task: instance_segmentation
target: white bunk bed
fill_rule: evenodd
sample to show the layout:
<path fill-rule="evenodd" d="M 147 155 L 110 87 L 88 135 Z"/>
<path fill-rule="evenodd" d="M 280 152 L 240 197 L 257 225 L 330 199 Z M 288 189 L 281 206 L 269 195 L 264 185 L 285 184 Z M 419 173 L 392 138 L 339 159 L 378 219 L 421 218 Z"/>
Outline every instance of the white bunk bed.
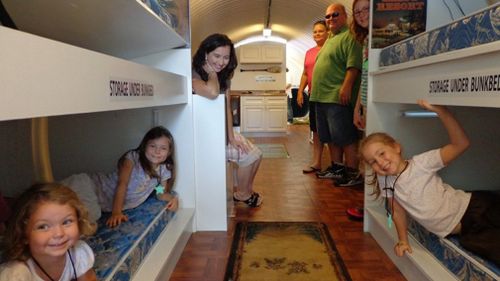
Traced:
<path fill-rule="evenodd" d="M 176 142 L 176 156 L 177 174 L 175 188 L 181 200 L 181 208 L 172 216 L 167 216 L 168 222 L 156 241 L 149 241 L 151 248 L 139 264 L 132 264 L 131 280 L 167 280 L 171 273 L 191 233 L 195 230 L 194 219 L 196 200 L 194 123 L 190 79 L 190 47 L 186 39 L 189 35 L 188 0 L 175 1 L 178 5 L 175 29 L 165 23 L 166 16 L 157 15 L 149 9 L 153 1 L 62 1 L 2 1 L 18 28 L 37 34 L 35 35 L 0 26 L 0 82 L 2 89 L 0 108 L 0 131 L 6 138 L 0 141 L 3 156 L 10 156 L 0 160 L 3 168 L 0 174 L 2 193 L 12 197 L 17 195 L 42 173 L 50 178 L 53 166 L 55 179 L 60 179 L 76 172 L 89 171 L 104 171 L 113 169 L 120 154 L 137 145 L 144 132 L 153 125 L 163 125 L 171 131 Z M 145 63 L 152 54 L 159 58 L 153 68 Z M 33 139 L 33 154 L 29 150 L 30 134 Z M 123 280 L 108 275 L 104 280 Z M 35 171 L 25 167 L 31 167 L 33 157 Z M 33 125 L 30 132 L 30 117 Z M 37 157 L 46 158 L 37 162 Z"/>
<path fill-rule="evenodd" d="M 493 190 L 500 190 L 500 178 L 496 169 L 500 155 L 500 146 L 496 140 L 500 137 L 500 128 L 498 122 L 500 102 L 500 31 L 498 23 L 500 18 L 500 5 L 496 4 L 471 16 L 389 47 L 397 55 L 407 55 L 405 44 L 410 44 L 415 50 L 419 48 L 424 55 L 403 58 L 404 62 L 386 63 L 395 60 L 384 58 L 380 59 L 382 65 L 369 73 L 369 99 L 367 133 L 378 131 L 386 131 L 402 143 L 404 152 L 408 156 L 441 146 L 448 139 L 438 120 L 430 118 L 404 118 L 402 112 L 420 110 L 415 104 L 417 99 L 428 99 L 431 103 L 449 106 L 463 125 L 471 140 L 471 148 L 441 174 L 446 182 L 457 188 L 472 190 L 486 189 Z M 434 236 L 432 243 L 428 240 L 430 236 L 417 225 L 411 223 L 410 242 L 414 252 L 402 258 L 396 257 L 392 250 L 397 240 L 396 230 L 387 228 L 386 212 L 380 201 L 375 201 L 371 193 L 371 187 L 366 187 L 364 230 L 370 232 L 408 280 L 499 280 L 499 268 L 464 250 L 448 239 L 440 239 Z M 449 50 L 437 49 L 436 34 L 447 34 L 443 39 L 450 40 L 451 30 L 442 30 L 473 22 L 472 26 L 481 30 L 469 30 L 475 36 L 486 34 L 488 30 L 483 28 L 486 19 L 491 22 L 492 37 L 487 41 L 475 44 L 471 39 L 471 46 Z M 378 62 L 380 52 L 371 49 L 369 62 Z M 462 38 L 470 38 L 467 33 L 460 30 Z M 485 79 L 492 82 L 480 82 Z M 438 50 L 432 54 L 431 49 Z"/>

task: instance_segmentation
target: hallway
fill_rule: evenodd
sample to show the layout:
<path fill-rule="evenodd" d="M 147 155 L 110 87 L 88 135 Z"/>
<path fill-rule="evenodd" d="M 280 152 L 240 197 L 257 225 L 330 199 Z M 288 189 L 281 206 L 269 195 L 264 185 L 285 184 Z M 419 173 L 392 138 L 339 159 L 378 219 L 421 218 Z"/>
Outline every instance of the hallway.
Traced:
<path fill-rule="evenodd" d="M 251 209 L 242 204 L 235 204 L 236 217 L 229 219 L 228 232 L 197 232 L 192 235 L 169 281 L 222 281 L 224 273 L 236 221 L 322 221 L 327 225 L 353 281 L 362 281 L 385 280 L 389 281 L 406 280 L 370 235 L 363 232 L 363 222 L 350 221 L 344 211 L 348 207 L 361 205 L 363 201 L 363 190 L 361 186 L 349 188 L 338 188 L 333 186 L 331 181 L 318 179 L 312 174 L 306 175 L 302 174 L 302 168 L 306 166 L 310 158 L 312 147 L 308 140 L 308 125 L 290 125 L 287 136 L 279 137 L 256 137 L 250 139 L 256 143 L 284 143 L 290 155 L 288 159 L 263 158 L 255 183 L 255 190 L 263 195 L 264 201 L 260 208 Z M 323 169 L 327 166 L 328 159 L 326 150 L 324 154 Z"/>

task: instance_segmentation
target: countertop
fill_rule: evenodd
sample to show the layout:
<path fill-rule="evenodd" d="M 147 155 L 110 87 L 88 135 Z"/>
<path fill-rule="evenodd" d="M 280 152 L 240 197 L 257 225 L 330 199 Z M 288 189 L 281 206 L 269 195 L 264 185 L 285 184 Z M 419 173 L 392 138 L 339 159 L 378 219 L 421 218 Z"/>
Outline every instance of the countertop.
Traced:
<path fill-rule="evenodd" d="M 284 90 L 283 91 L 275 90 L 260 91 L 256 90 L 257 91 L 231 91 L 231 96 L 286 96 L 286 94 Z"/>

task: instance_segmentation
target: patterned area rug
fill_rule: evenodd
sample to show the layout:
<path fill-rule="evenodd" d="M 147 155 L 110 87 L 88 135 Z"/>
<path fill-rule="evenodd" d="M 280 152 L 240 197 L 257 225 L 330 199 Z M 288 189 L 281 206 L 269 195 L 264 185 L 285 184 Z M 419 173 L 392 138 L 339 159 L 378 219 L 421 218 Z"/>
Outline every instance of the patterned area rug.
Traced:
<path fill-rule="evenodd" d="M 342 260 L 337 251 L 327 228 L 325 224 L 317 222 L 239 222 L 236 227 L 229 259 L 224 280 L 229 281 L 335 281 L 346 281 L 351 280 Z"/>
<path fill-rule="evenodd" d="M 284 145 L 285 144 L 255 144 L 263 153 L 263 158 L 289 158 L 289 155 Z"/>

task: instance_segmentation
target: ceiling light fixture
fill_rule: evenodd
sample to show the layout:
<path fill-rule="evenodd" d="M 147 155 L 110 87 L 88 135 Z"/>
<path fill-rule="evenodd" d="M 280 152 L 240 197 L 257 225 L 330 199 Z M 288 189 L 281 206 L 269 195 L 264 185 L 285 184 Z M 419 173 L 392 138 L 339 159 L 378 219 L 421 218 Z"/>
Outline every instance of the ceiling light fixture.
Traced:
<path fill-rule="evenodd" d="M 264 28 L 263 31 L 263 36 L 266 37 L 270 37 L 272 33 L 272 30 L 268 28 Z"/>
<path fill-rule="evenodd" d="M 270 27 L 270 23 L 271 9 L 272 0 L 269 0 L 268 3 L 267 16 L 265 26 L 264 24 L 263 35 L 265 37 L 270 37 L 272 33 L 272 31 Z"/>

